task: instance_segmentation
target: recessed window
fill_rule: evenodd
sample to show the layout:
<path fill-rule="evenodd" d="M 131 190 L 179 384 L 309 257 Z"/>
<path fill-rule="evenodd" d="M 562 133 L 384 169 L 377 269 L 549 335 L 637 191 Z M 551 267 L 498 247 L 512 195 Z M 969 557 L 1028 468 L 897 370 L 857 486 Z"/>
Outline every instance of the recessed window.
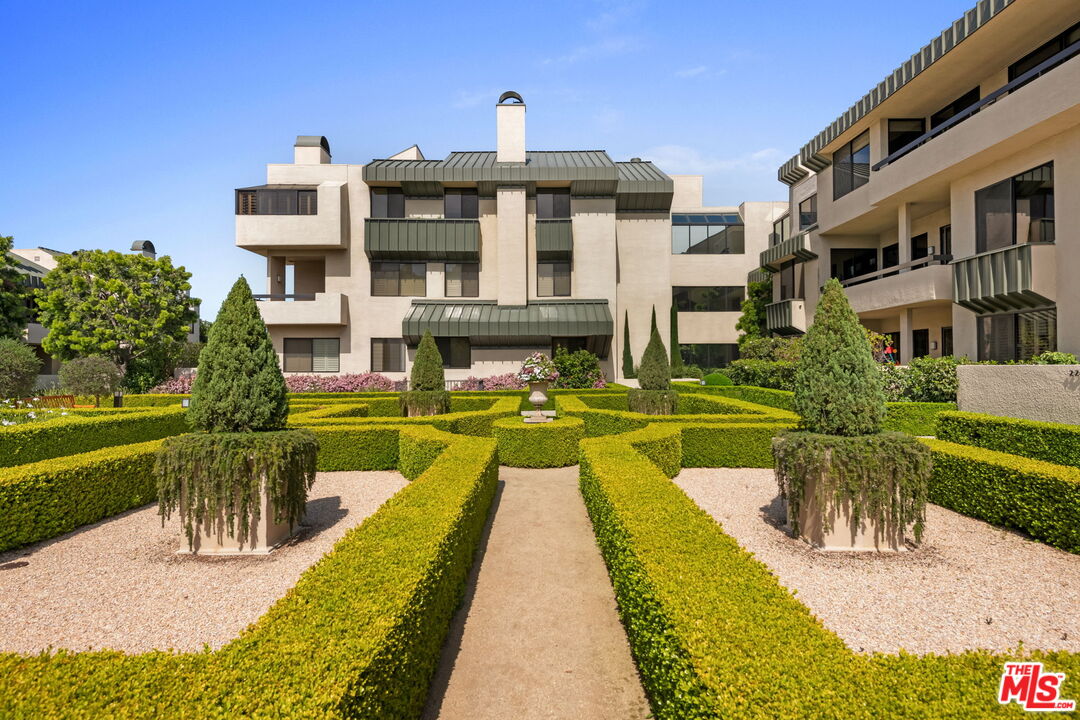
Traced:
<path fill-rule="evenodd" d="M 718 286 L 714 287 L 702 286 L 691 287 L 687 286 L 672 287 L 672 301 L 676 306 L 678 312 L 731 312 L 740 311 L 742 303 L 745 298 L 745 286 Z"/>
<path fill-rule="evenodd" d="M 466 337 L 436 337 L 435 341 L 443 361 L 443 367 L 447 369 L 466 369 L 471 367 L 471 346 L 470 339 Z"/>
<path fill-rule="evenodd" d="M 284 372 L 339 372 L 339 338 L 285 338 L 283 343 L 284 367 Z"/>
<path fill-rule="evenodd" d="M 236 215 L 317 215 L 317 190 L 313 188 L 301 188 L 293 187 L 279 188 L 263 188 L 236 190 Z"/>
<path fill-rule="evenodd" d="M 679 349 L 683 363 L 687 365 L 694 365 L 703 369 L 717 369 L 726 367 L 739 358 L 739 345 L 733 344 L 680 344 Z"/>
<path fill-rule="evenodd" d="M 817 195 L 815 194 L 799 202 L 799 225 L 801 231 L 811 227 L 817 223 Z"/>
<path fill-rule="evenodd" d="M 538 188 L 536 192 L 536 219 L 557 219 L 570 217 L 570 193 L 569 189 Z"/>
<path fill-rule="evenodd" d="M 371 188 L 371 218 L 405 218 L 405 200 L 402 188 L 385 187 L 387 188 Z"/>
<path fill-rule="evenodd" d="M 479 263 L 445 263 L 445 297 L 479 297 Z"/>
<path fill-rule="evenodd" d="M 834 199 L 839 198 L 866 184 L 869 180 L 870 170 L 870 138 L 869 131 L 865 131 L 833 154 L 833 177 Z"/>
<path fill-rule="evenodd" d="M 781 263 L 779 274 L 779 288 L 780 294 L 779 301 L 798 298 L 802 297 L 803 287 L 803 263 L 797 263 L 793 260 Z"/>
<path fill-rule="evenodd" d="M 929 341 L 929 329 L 917 329 L 912 331 L 912 358 L 927 357 L 930 353 Z"/>
<path fill-rule="evenodd" d="M 980 87 L 975 87 L 936 112 L 930 117 L 930 127 L 933 129 L 941 125 L 980 100 Z"/>
<path fill-rule="evenodd" d="M 745 254 L 745 233 L 741 218 L 736 214 L 710 215 L 693 215 L 677 214 L 672 216 L 672 254 Z"/>
<path fill-rule="evenodd" d="M 939 254 L 945 256 L 952 256 L 952 239 L 951 224 L 950 224 L 939 227 Z"/>
<path fill-rule="evenodd" d="M 849 249 L 835 248 L 830 250 L 830 256 L 831 276 L 843 281 L 877 271 L 878 252 L 876 248 L 855 248 Z M 883 252 L 883 261 L 889 261 L 890 257 L 886 254 L 887 248 Z"/>
<path fill-rule="evenodd" d="M 1044 62 L 1071 45 L 1080 41 L 1080 23 L 1066 31 L 1025 56 L 1010 66 L 1008 77 L 1010 82 Z M 1042 72 L 1024 83 L 1029 82 L 1042 74 Z"/>
<path fill-rule="evenodd" d="M 1056 325 L 1056 307 L 1050 309 L 1007 314 L 977 317 L 978 341 L 978 359 L 1007 362 L 1027 360 L 1036 355 L 1046 352 L 1057 350 Z"/>
<path fill-rule="evenodd" d="M 915 119 L 888 119 L 888 155 L 892 155 L 919 138 L 926 132 L 925 121 L 922 117 Z"/>
<path fill-rule="evenodd" d="M 426 296 L 426 263 L 371 262 L 371 275 L 372 279 L 371 292 L 372 296 L 380 297 L 389 296 L 412 296 L 421 297 Z"/>
<path fill-rule="evenodd" d="M 372 372 L 403 372 L 405 368 L 405 345 L 402 338 L 371 338 L 371 366 Z"/>
<path fill-rule="evenodd" d="M 773 230 L 770 236 L 770 246 L 774 246 L 789 238 L 791 234 L 791 218 L 790 214 L 786 214 L 781 219 L 774 222 L 773 226 Z"/>
<path fill-rule="evenodd" d="M 550 297 L 569 296 L 571 292 L 571 266 L 569 262 L 554 262 L 552 263 L 537 263 L 537 296 L 542 297 Z"/>
<path fill-rule="evenodd" d="M 911 238 L 911 259 L 912 261 L 928 257 L 929 253 L 929 244 L 928 233 L 924 233 Z"/>
<path fill-rule="evenodd" d="M 446 188 L 444 196 L 444 218 L 449 219 L 478 219 L 478 193 L 476 189 L 470 188 Z"/>
<path fill-rule="evenodd" d="M 953 355 L 954 351 L 953 346 L 953 328 L 950 326 L 941 328 L 941 354 L 943 357 Z"/>
<path fill-rule="evenodd" d="M 1049 163 L 977 191 L 975 195 L 976 227 L 976 254 L 1004 248 L 1022 242 L 1053 242 L 1055 237 L 1054 228 L 1054 174 L 1053 163 Z"/>

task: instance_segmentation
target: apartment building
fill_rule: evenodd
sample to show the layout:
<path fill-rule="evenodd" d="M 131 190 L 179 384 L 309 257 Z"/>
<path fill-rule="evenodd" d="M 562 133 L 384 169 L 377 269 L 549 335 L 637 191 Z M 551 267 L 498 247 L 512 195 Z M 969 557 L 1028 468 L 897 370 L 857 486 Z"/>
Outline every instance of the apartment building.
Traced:
<path fill-rule="evenodd" d="M 702 207 L 702 177 L 670 175 L 640 158 L 615 163 L 604 150 L 528 151 L 525 139 L 526 105 L 518 93 L 506 92 L 496 103 L 496 150 L 455 152 L 440 160 L 427 160 L 416 145 L 392 156 L 362 164 L 334 163 L 326 137 L 299 136 L 294 146 L 294 163 L 267 165 L 266 184 L 235 190 L 236 245 L 266 257 L 266 292 L 256 296 L 286 373 L 349 373 L 375 371 L 396 379 L 406 378 L 419 338 L 430 329 L 440 349 L 449 380 L 516 372 L 528 352 L 585 348 L 599 356 L 608 379 L 620 378 L 624 323 L 629 323 L 632 355 L 639 361 L 647 342 L 653 308 L 666 345 L 671 305 L 676 304 L 681 351 L 688 362 L 718 367 L 737 356 L 737 321 L 749 271 L 756 268 L 775 219 L 786 210 L 787 202 L 748 202 L 736 207 Z"/>
<path fill-rule="evenodd" d="M 983 0 L 910 58 L 817 135 L 779 169 L 778 178 L 789 186 L 789 212 L 777 222 L 754 279 L 772 273 L 774 301 L 767 309 L 768 327 L 777 334 L 801 334 L 811 322 L 822 284 L 830 277 L 839 278 L 865 326 L 891 336 L 903 363 L 914 357 L 954 354 L 982 360 L 1024 359 L 1049 349 L 1080 353 L 1080 287 L 1071 272 L 1080 267 L 1080 36 L 1080 4 L 1074 0 Z"/>

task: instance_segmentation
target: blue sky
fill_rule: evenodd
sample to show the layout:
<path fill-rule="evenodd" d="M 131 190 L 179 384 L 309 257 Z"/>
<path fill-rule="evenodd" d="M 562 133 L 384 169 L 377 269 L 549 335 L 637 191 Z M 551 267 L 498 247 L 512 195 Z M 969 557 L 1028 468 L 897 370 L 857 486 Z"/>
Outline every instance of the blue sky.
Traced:
<path fill-rule="evenodd" d="M 656 161 L 665 172 L 705 174 L 705 201 L 711 205 L 787 198 L 775 169 L 883 77 L 975 3 L 971 0 L 909 0 L 898 13 L 895 4 L 861 0 L 795 1 L 464 3 L 432 2 L 33 2 L 0 0 L 6 59 L 0 65 L 4 159 L 0 176 L 0 234 L 16 236 L 16 247 L 127 249 L 134 240 L 146 239 L 193 272 L 194 295 L 203 299 L 203 316 L 213 318 L 230 284 L 243 272 L 258 290 L 264 283 L 264 259 L 234 247 L 233 188 L 265 183 L 265 163 L 289 161 L 297 134 L 327 135 L 337 162 L 363 163 L 418 143 L 429 159 L 457 150 L 494 149 L 494 101 L 505 88 L 520 91 L 528 104 L 527 141 L 532 149 L 606 149 L 616 161 L 638 156 Z"/>

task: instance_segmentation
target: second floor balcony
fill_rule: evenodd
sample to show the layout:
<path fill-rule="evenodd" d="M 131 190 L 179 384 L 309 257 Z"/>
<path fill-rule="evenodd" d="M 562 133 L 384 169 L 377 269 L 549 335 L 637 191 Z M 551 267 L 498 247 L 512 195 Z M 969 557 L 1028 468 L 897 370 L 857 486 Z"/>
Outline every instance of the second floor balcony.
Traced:
<path fill-rule="evenodd" d="M 853 309 L 858 313 L 930 303 L 936 301 L 951 301 L 953 297 L 952 271 L 948 264 L 952 256 L 934 255 L 851 278 L 841 281 Z"/>
<path fill-rule="evenodd" d="M 478 219 L 402 218 L 366 218 L 365 223 L 365 252 L 369 259 L 385 261 L 431 261 L 476 262 L 480 259 L 480 228 Z"/>
<path fill-rule="evenodd" d="M 306 294 L 263 294 L 254 296 L 261 315 L 267 326 L 296 325 L 348 325 L 348 297 L 340 293 L 321 293 Z"/>
<path fill-rule="evenodd" d="M 955 262 L 952 267 L 955 298 L 955 303 L 978 313 L 995 313 L 1049 306 L 1055 301 L 1057 294 L 1056 246 L 1051 242 L 1022 243 L 972 256 Z"/>
<path fill-rule="evenodd" d="M 341 209 L 347 205 L 347 188 L 344 182 L 326 182 L 316 185 L 267 185 L 236 190 L 236 246 L 258 251 L 288 249 L 341 249 L 347 247 L 349 235 L 347 216 Z"/>
<path fill-rule="evenodd" d="M 760 253 L 760 263 L 763 268 L 774 272 L 779 271 L 781 264 L 788 261 L 805 262 L 818 256 L 810 249 L 809 232 L 801 232 L 765 250 Z"/>
<path fill-rule="evenodd" d="M 783 335 L 795 335 L 805 333 L 807 328 L 805 305 L 805 299 L 788 299 L 766 305 L 766 328 L 769 332 L 773 332 Z"/>

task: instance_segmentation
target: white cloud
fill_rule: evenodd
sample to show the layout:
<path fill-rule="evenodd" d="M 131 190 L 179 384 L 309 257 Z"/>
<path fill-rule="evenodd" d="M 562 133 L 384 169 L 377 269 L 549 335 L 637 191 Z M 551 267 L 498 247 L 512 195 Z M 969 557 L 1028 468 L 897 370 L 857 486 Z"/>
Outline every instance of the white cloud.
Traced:
<path fill-rule="evenodd" d="M 640 49 L 641 43 L 635 38 L 631 36 L 613 36 L 600 39 L 596 42 L 579 46 L 562 55 L 546 58 L 541 61 L 541 65 L 556 65 L 565 66 L 575 64 L 582 61 L 622 55 Z"/>
<path fill-rule="evenodd" d="M 700 75 L 704 73 L 708 70 L 708 66 L 704 65 L 700 65 L 698 66 L 684 69 L 676 72 L 675 75 L 678 77 L 686 78 Z"/>
<path fill-rule="evenodd" d="M 759 172 L 763 170 L 775 171 L 785 158 L 777 148 L 766 148 L 734 157 L 727 158 L 706 156 L 696 149 L 686 146 L 672 144 L 654 147 L 641 155 L 645 159 L 650 160 L 665 172 L 677 174 L 697 174 L 706 175 L 722 172 Z"/>

